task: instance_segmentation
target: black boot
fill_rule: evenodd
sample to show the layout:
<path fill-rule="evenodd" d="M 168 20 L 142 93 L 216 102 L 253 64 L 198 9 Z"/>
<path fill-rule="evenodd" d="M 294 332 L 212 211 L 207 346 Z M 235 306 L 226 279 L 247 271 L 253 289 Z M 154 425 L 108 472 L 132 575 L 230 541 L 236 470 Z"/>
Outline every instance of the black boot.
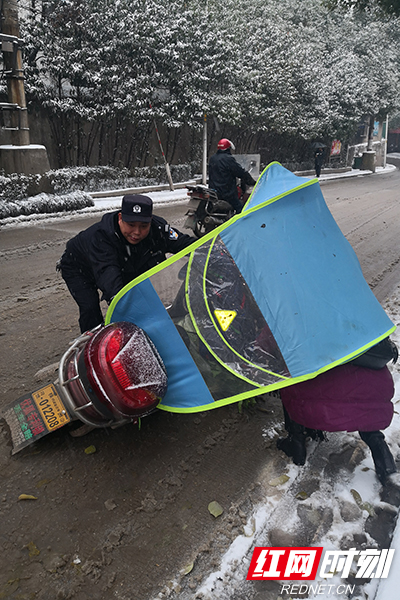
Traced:
<path fill-rule="evenodd" d="M 370 448 L 377 476 L 382 485 L 385 485 L 388 476 L 393 473 L 397 472 L 395 461 L 385 440 L 384 435 L 381 431 L 364 432 L 358 431 L 361 438 Z"/>
<path fill-rule="evenodd" d="M 316 440 L 325 441 L 326 437 L 323 431 L 314 429 L 306 428 L 305 429 L 306 437 L 310 437 L 311 439 Z"/>
<path fill-rule="evenodd" d="M 306 435 L 304 427 L 291 419 L 284 406 L 283 405 L 283 410 L 285 422 L 285 428 L 289 434 L 287 438 L 279 438 L 276 444 L 278 449 L 282 450 L 287 456 L 291 457 L 296 465 L 304 465 L 306 458 Z"/>
<path fill-rule="evenodd" d="M 290 434 L 285 438 L 279 438 L 276 443 L 278 449 L 282 450 L 287 456 L 292 458 L 294 464 L 299 465 L 304 465 L 306 460 L 306 437 L 305 433 L 296 433 L 294 434 Z"/>

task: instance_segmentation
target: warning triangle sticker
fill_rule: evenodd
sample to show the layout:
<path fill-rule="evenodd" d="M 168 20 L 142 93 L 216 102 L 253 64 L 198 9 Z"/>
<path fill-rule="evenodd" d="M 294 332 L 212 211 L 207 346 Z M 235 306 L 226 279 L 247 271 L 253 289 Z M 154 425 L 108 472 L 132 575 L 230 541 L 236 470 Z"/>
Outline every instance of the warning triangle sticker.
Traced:
<path fill-rule="evenodd" d="M 237 314 L 236 311 L 230 310 L 221 310 L 215 309 L 214 312 L 216 318 L 220 326 L 223 331 L 227 331 L 229 327 L 235 318 Z"/>

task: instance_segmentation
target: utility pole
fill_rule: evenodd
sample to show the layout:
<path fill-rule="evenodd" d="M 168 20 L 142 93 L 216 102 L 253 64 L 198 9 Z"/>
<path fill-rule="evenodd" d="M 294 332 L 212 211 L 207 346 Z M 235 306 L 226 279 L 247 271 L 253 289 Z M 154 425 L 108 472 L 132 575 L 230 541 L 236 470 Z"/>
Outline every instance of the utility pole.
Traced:
<path fill-rule="evenodd" d="M 207 161 L 208 163 L 207 156 L 207 115 L 204 111 L 203 120 L 203 137 L 202 168 L 202 184 L 207 186 Z M 208 4 L 208 0 L 206 0 L 205 7 L 205 13 L 208 20 L 209 7 Z"/>
<path fill-rule="evenodd" d="M 387 162 L 388 142 L 388 118 L 388 114 L 386 115 L 385 126 L 385 130 L 384 145 L 384 149 L 383 166 L 385 169 Z"/>
<path fill-rule="evenodd" d="M 4 73 L 7 81 L 8 103 L 0 103 L 0 108 L 3 112 L 3 118 L 7 112 L 10 119 L 4 118 L 0 131 L 1 140 L 0 151 L 0 167 L 7 173 L 42 174 L 50 170 L 50 166 L 46 148 L 41 145 L 31 145 L 24 82 L 24 76 L 22 64 L 22 41 L 19 36 L 18 0 L 1 0 L 1 30 L 0 37 L 4 66 Z"/>
<path fill-rule="evenodd" d="M 14 133 L 14 141 L 16 145 L 30 145 L 28 118 L 24 85 L 24 77 L 22 65 L 21 42 L 19 35 L 18 7 L 17 0 L 3 0 L 2 5 L 2 33 L 5 37 L 2 41 L 3 56 L 8 93 L 8 99 L 10 104 L 18 106 L 17 110 L 19 114 L 18 125 Z"/>
<path fill-rule="evenodd" d="M 171 191 L 174 191 L 174 187 L 171 173 L 169 164 L 167 161 L 163 148 L 158 128 L 156 122 L 155 118 L 154 117 L 153 121 L 160 149 L 164 162 L 166 170 L 167 177 L 169 182 L 169 186 Z M 150 102 L 149 105 L 151 110 L 153 108 Z"/>
<path fill-rule="evenodd" d="M 203 150 L 202 173 L 202 181 L 203 185 L 207 185 L 207 116 L 205 112 L 204 114 L 203 127 Z"/>

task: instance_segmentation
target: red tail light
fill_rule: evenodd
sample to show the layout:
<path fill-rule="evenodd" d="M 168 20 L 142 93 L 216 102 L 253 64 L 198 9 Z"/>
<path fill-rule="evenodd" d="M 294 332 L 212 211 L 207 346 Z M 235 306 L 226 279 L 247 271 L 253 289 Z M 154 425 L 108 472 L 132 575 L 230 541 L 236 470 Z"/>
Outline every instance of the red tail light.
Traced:
<path fill-rule="evenodd" d="M 84 362 L 88 380 L 96 396 L 110 411 L 127 416 L 142 416 L 153 410 L 165 394 L 167 387 L 167 377 L 164 365 L 157 351 L 149 338 L 144 331 L 132 323 L 124 322 L 118 322 L 103 328 L 90 339 L 84 350 Z"/>

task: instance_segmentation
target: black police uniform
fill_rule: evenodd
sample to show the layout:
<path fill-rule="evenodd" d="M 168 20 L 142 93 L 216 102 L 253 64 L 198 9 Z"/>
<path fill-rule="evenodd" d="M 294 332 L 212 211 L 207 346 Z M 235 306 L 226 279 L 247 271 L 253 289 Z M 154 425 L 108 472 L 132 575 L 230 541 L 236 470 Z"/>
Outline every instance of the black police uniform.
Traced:
<path fill-rule="evenodd" d="M 153 215 L 149 235 L 136 245 L 129 244 L 121 233 L 118 223 L 118 210 L 104 215 L 101 221 L 84 230 L 67 242 L 66 249 L 57 266 L 79 308 L 80 313 L 79 322 L 81 333 L 91 329 L 103 322 L 98 290 L 102 293 L 101 299 L 109 303 L 116 294 L 128 283 L 138 276 L 166 259 L 166 253 L 175 254 L 193 243 L 196 239 L 171 228 L 163 218 Z"/>

